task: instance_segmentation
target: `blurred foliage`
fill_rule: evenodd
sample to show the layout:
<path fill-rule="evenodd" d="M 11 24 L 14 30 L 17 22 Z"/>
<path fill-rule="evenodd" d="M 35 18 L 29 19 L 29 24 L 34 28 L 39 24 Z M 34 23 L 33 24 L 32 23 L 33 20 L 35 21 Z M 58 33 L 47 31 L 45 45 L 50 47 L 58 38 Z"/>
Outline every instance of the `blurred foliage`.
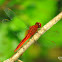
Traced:
<path fill-rule="evenodd" d="M 40 22 L 42 25 L 43 26 L 50 20 L 60 12 L 58 11 L 62 11 L 62 0 L 0 0 L 0 8 L 1 6 L 0 13 L 0 61 L 2 61 L 7 59 L 11 57 L 14 53 L 14 51 L 16 47 L 19 43 L 25 36 L 25 33 L 26 31 L 29 27 L 30 26 L 34 25 L 36 22 Z M 56 24 L 43 35 L 38 39 L 37 43 L 36 43 L 29 47 L 26 51 L 19 59 L 23 60 L 25 62 L 59 62 L 61 61 L 57 58 L 60 56 L 62 56 L 61 54 L 62 50 L 61 51 L 62 47 L 62 31 L 61 27 L 62 29 L 61 23 L 62 25 L 62 20 L 61 20 Z M 56 43 L 53 43 L 54 42 Z"/>

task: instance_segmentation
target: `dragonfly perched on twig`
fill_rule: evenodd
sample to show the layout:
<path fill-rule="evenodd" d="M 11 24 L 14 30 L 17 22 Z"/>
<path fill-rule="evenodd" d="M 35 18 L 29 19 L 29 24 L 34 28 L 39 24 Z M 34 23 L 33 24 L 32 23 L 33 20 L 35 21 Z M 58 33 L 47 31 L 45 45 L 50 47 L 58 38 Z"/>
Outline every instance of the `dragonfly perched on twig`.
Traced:
<path fill-rule="evenodd" d="M 25 42 L 27 40 L 33 35 L 34 35 L 37 30 L 37 29 L 41 27 L 41 23 L 38 22 L 34 25 L 29 27 L 28 33 L 23 40 L 22 40 L 14 51 L 14 52 L 18 50 Z"/>
<path fill-rule="evenodd" d="M 27 39 L 28 39 L 36 32 L 39 27 L 41 27 L 41 23 L 38 23 L 37 21 L 37 23 L 29 28 L 28 33 L 24 39 L 22 40 L 14 51 L 14 52 L 18 50 L 25 42 Z M 7 8 L 3 10 L 5 11 L 5 12 L 12 21 L 13 17 L 17 16 L 15 14 L 11 9 Z M 52 42 L 55 44 L 53 40 Z M 49 41 L 51 40 L 46 40 Z M 44 37 L 44 39 L 45 39 L 45 38 Z"/>

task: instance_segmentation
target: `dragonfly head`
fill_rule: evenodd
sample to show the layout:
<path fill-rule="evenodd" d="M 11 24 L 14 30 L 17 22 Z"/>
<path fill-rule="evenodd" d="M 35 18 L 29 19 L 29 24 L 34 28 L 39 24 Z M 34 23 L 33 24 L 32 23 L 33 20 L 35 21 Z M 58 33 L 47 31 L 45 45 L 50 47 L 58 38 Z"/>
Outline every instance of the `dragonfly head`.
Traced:
<path fill-rule="evenodd" d="M 41 27 L 41 23 L 37 22 L 36 23 L 35 25 L 39 25 L 38 26 L 39 29 Z"/>

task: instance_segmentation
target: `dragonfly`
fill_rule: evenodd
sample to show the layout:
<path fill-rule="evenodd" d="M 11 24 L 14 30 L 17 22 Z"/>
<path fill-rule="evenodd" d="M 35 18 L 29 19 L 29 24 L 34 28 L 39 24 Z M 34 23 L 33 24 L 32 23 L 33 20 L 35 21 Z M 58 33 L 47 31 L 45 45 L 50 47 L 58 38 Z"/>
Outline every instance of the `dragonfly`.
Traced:
<path fill-rule="evenodd" d="M 42 27 L 41 26 L 41 23 L 40 22 L 36 22 L 35 25 L 29 27 L 28 33 L 27 33 L 25 37 L 19 44 L 14 51 L 15 52 L 26 42 L 29 38 L 37 32 L 38 28 Z M 7 8 L 6 8 L 4 10 L 7 15 L 10 19 L 11 21 L 16 15 L 11 9 Z M 46 40 L 47 39 L 47 41 L 50 41 L 48 43 L 52 40 L 48 40 L 47 38 L 45 39 L 45 37 L 43 37 L 42 36 L 42 40 L 43 38 Z M 47 42 L 45 42 L 45 46 L 46 44 Z M 53 43 L 55 42 L 53 41 L 52 41 Z M 44 44 L 44 43 L 43 42 L 43 44 Z M 48 45 L 49 44 L 47 44 L 47 45 Z"/>
<path fill-rule="evenodd" d="M 35 34 L 39 27 L 40 28 L 41 27 L 41 23 L 37 22 L 36 23 L 36 24 L 32 26 L 30 26 L 27 34 L 23 40 L 22 40 L 14 51 L 15 52 L 28 40 L 31 36 Z"/>
<path fill-rule="evenodd" d="M 38 28 L 42 27 L 41 26 L 41 23 L 40 22 L 36 22 L 35 25 L 29 27 L 28 33 L 27 34 L 23 40 L 22 40 L 14 51 L 15 52 L 26 42 L 29 38 L 37 32 Z M 9 8 L 5 8 L 4 10 L 5 12 L 12 21 L 13 17 L 15 17 L 15 13 L 10 9 Z M 12 16 L 11 17 L 11 15 L 12 15 Z"/>

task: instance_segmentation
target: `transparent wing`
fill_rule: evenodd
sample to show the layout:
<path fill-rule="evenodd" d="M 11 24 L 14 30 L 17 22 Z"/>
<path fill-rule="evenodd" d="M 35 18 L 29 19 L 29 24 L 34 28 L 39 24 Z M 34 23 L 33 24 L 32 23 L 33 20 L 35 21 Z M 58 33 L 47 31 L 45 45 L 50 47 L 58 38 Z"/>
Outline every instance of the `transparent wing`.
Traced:
<path fill-rule="evenodd" d="M 60 33 L 58 31 L 54 30 L 55 31 L 50 30 L 48 31 L 43 35 L 41 36 L 42 40 L 41 38 L 42 41 L 41 44 L 46 47 L 51 48 L 53 48 L 57 46 L 57 40 L 58 36 Z"/>
<path fill-rule="evenodd" d="M 4 11 L 8 17 L 12 20 L 16 15 L 15 14 L 11 9 L 7 8 L 5 8 Z"/>
<path fill-rule="evenodd" d="M 16 18 L 16 16 L 15 12 L 8 8 L 5 8 L 4 11 L 6 14 L 10 19 L 11 21 L 15 16 Z M 25 23 L 27 28 L 29 27 L 29 24 L 27 22 L 23 21 L 21 22 Z"/>
<path fill-rule="evenodd" d="M 2 23 L 7 22 L 9 22 L 9 19 L 4 19 L 3 18 Z"/>

